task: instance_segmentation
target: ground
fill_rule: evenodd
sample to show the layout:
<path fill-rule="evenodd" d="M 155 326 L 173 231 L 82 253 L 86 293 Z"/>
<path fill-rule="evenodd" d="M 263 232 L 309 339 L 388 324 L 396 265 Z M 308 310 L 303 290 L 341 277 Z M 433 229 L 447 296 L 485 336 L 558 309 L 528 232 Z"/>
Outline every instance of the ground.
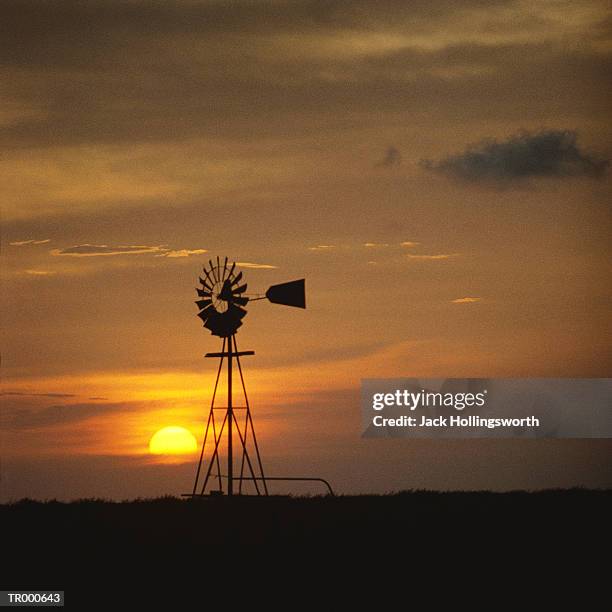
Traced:
<path fill-rule="evenodd" d="M 85 500 L 68 503 L 26 501 L 0 506 L 4 568 L 1 588 L 64 589 L 68 608 L 88 610 L 98 606 L 109 610 L 120 591 L 137 603 L 170 601 L 164 609 L 184 609 L 191 604 L 177 605 L 178 598 L 184 602 L 208 601 L 229 583 L 231 599 L 249 595 L 249 586 L 265 590 L 268 599 L 290 583 L 298 600 L 325 585 L 337 584 L 346 569 L 353 578 L 343 585 L 353 594 L 378 593 L 400 586 L 412 593 L 424 576 L 440 578 L 441 593 L 455 575 L 468 571 L 470 584 L 479 589 L 494 575 L 504 589 L 525 581 L 539 582 L 548 569 L 577 568 L 604 551 L 605 537 L 612 508 L 612 492 L 574 489 L 536 492 L 406 492 L 380 496 L 222 498 L 193 501 L 169 497 L 121 502 Z"/>

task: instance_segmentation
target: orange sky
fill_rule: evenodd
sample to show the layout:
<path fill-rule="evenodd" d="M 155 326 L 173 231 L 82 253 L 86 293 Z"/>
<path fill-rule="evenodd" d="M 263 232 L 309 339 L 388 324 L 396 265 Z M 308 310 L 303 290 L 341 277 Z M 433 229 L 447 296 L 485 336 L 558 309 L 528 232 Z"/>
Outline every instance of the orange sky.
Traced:
<path fill-rule="evenodd" d="M 378 491 L 418 486 L 442 488 L 595 485 L 611 484 L 606 441 L 483 442 L 431 442 L 361 441 L 358 384 L 362 377 L 610 376 L 610 176 L 604 161 L 610 158 L 609 14 L 599 2 L 402 3 L 394 2 L 275 3 L 143 2 L 93 2 L 84 7 L 59 7 L 22 0 L 8 0 L 0 9 L 7 30 L 0 125 L 3 139 L 2 334 L 3 362 L 2 457 L 3 499 L 28 495 L 67 497 L 96 494 L 95 482 L 107 496 L 163 494 L 190 488 L 193 463 L 162 465 L 147 452 L 150 435 L 167 424 L 187 427 L 201 440 L 215 365 L 201 356 L 220 344 L 201 327 L 193 301 L 199 268 L 210 256 L 227 255 L 241 264 L 251 292 L 263 292 L 271 283 L 307 278 L 307 311 L 254 302 L 237 338 L 240 347 L 257 351 L 244 365 L 264 455 L 275 469 L 330 475 L 343 491 Z M 491 149 L 484 175 L 469 152 L 495 139 L 520 160 L 510 172 L 494 174 Z M 523 150 L 542 134 L 576 134 L 570 153 L 544 148 L 535 163 Z"/>

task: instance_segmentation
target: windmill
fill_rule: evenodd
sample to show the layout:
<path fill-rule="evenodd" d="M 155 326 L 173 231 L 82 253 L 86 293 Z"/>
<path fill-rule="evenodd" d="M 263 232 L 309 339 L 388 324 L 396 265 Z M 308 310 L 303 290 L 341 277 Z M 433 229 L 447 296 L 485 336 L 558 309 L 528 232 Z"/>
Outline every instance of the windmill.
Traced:
<path fill-rule="evenodd" d="M 264 295 L 249 296 L 242 272 L 236 270 L 236 263 L 229 264 L 227 256 L 222 263 L 218 256 L 215 263 L 210 259 L 207 266 L 203 267 L 203 275 L 199 277 L 200 287 L 196 289 L 198 297 L 196 304 L 199 310 L 198 316 L 212 335 L 222 338 L 221 352 L 207 353 L 204 357 L 220 359 L 192 494 L 185 494 L 192 497 L 205 495 L 207 490 L 212 494 L 235 495 L 234 484 L 238 482 L 237 494 L 242 494 L 244 487 L 243 483 L 250 483 L 257 495 L 268 495 L 267 480 L 322 480 L 331 489 L 326 481 L 316 478 L 286 478 L 265 476 L 247 394 L 240 357 L 254 355 L 254 351 L 239 351 L 236 342 L 236 334 L 247 314 L 246 306 L 253 301 L 266 299 L 272 303 L 301 308 L 305 308 L 305 280 L 301 279 L 271 286 Z M 220 377 L 225 362 L 227 378 L 227 406 L 215 406 Z M 245 404 L 235 403 L 233 384 L 234 364 L 237 366 L 240 380 L 240 389 Z M 227 474 L 222 474 L 221 446 L 225 446 L 227 458 Z M 206 458 L 206 443 L 211 438 L 213 449 L 211 455 Z M 238 447 L 239 463 L 235 463 L 235 443 Z M 212 485 L 216 478 L 218 488 L 213 490 Z"/>

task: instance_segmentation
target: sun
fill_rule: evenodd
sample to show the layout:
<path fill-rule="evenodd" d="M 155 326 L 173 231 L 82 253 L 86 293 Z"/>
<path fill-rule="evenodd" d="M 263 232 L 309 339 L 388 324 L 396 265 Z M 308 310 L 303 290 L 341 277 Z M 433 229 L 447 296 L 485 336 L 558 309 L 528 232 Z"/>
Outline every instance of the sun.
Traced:
<path fill-rule="evenodd" d="M 171 455 L 190 454 L 197 451 L 197 441 L 195 437 L 189 430 L 179 426 L 167 426 L 157 431 L 151 438 L 149 444 L 149 453 L 157 455 Z"/>

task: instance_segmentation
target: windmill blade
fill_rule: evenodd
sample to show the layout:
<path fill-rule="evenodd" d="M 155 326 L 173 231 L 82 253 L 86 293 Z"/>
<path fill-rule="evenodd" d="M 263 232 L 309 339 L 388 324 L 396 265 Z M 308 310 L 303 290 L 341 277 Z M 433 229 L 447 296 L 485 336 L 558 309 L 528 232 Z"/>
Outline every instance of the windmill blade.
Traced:
<path fill-rule="evenodd" d="M 240 319 L 244 318 L 245 315 L 246 317 L 247 311 L 241 307 L 234 304 L 232 304 L 228 310 L 231 312 L 232 316 L 236 315 Z"/>
<path fill-rule="evenodd" d="M 242 278 L 243 274 L 241 270 L 235 278 L 234 278 L 232 282 L 232 286 L 238 284 Z"/>
<path fill-rule="evenodd" d="M 210 284 L 211 288 L 215 283 L 214 277 L 211 275 L 211 271 L 204 269 L 204 270 L 206 277 L 207 282 Z"/>
<path fill-rule="evenodd" d="M 244 306 L 248 303 L 249 299 L 250 298 L 244 297 L 232 297 L 232 301 L 234 304 L 238 304 L 242 306 Z"/>
<path fill-rule="evenodd" d="M 242 326 L 242 322 L 239 320 L 234 320 L 224 319 L 224 326 L 222 329 L 222 333 L 217 335 L 221 335 L 224 337 L 228 337 L 236 333 L 237 329 Z"/>
<path fill-rule="evenodd" d="M 301 279 L 271 286 L 266 292 L 266 296 L 270 302 L 295 307 L 306 308 L 305 299 L 305 279 Z"/>
<path fill-rule="evenodd" d="M 246 315 L 246 311 L 240 312 L 236 307 L 229 309 L 225 314 L 223 318 L 224 332 L 229 332 L 230 334 L 242 324 L 241 319 Z"/>
<path fill-rule="evenodd" d="M 212 305 L 206 308 L 200 312 L 199 312 L 197 316 L 203 320 L 205 322 L 206 322 L 212 317 L 216 314 L 218 314 Z"/>
<path fill-rule="evenodd" d="M 203 310 L 212 304 L 212 300 L 210 299 L 202 299 L 204 300 L 199 300 L 195 302 L 199 309 Z"/>
<path fill-rule="evenodd" d="M 223 269 L 222 279 L 224 282 L 226 278 L 227 266 L 228 262 L 228 258 L 226 255 L 224 262 Z"/>
<path fill-rule="evenodd" d="M 231 279 L 233 273 L 236 265 L 236 262 L 233 262 L 230 271 L 229 269 L 228 279 Z"/>
<path fill-rule="evenodd" d="M 230 301 L 232 297 L 232 294 L 229 280 L 225 280 L 223 284 L 221 291 L 218 296 L 221 299 L 225 301 Z"/>
<path fill-rule="evenodd" d="M 215 311 L 204 321 L 204 327 L 205 327 L 217 335 L 216 332 L 223 327 L 223 317 Z"/>
<path fill-rule="evenodd" d="M 207 284 L 207 282 L 200 277 L 199 276 L 199 280 L 202 285 L 207 289 L 210 291 L 212 291 L 212 287 Z"/>
<path fill-rule="evenodd" d="M 212 260 L 209 260 L 210 270 L 213 277 L 216 283 L 219 280 L 216 275 L 214 266 Z"/>
<path fill-rule="evenodd" d="M 198 289 L 196 287 L 196 291 L 199 297 L 209 298 L 212 297 L 210 290 L 209 291 Z"/>
<path fill-rule="evenodd" d="M 246 283 L 240 287 L 233 289 L 232 290 L 232 294 L 238 294 L 243 293 L 245 292 L 247 288 L 247 284 Z"/>
<path fill-rule="evenodd" d="M 204 327 L 208 328 L 214 335 L 222 337 L 228 337 L 235 333 L 236 329 L 242 325 L 240 318 L 234 313 L 227 312 L 223 314 L 217 313 L 213 315 L 205 322 Z"/>

